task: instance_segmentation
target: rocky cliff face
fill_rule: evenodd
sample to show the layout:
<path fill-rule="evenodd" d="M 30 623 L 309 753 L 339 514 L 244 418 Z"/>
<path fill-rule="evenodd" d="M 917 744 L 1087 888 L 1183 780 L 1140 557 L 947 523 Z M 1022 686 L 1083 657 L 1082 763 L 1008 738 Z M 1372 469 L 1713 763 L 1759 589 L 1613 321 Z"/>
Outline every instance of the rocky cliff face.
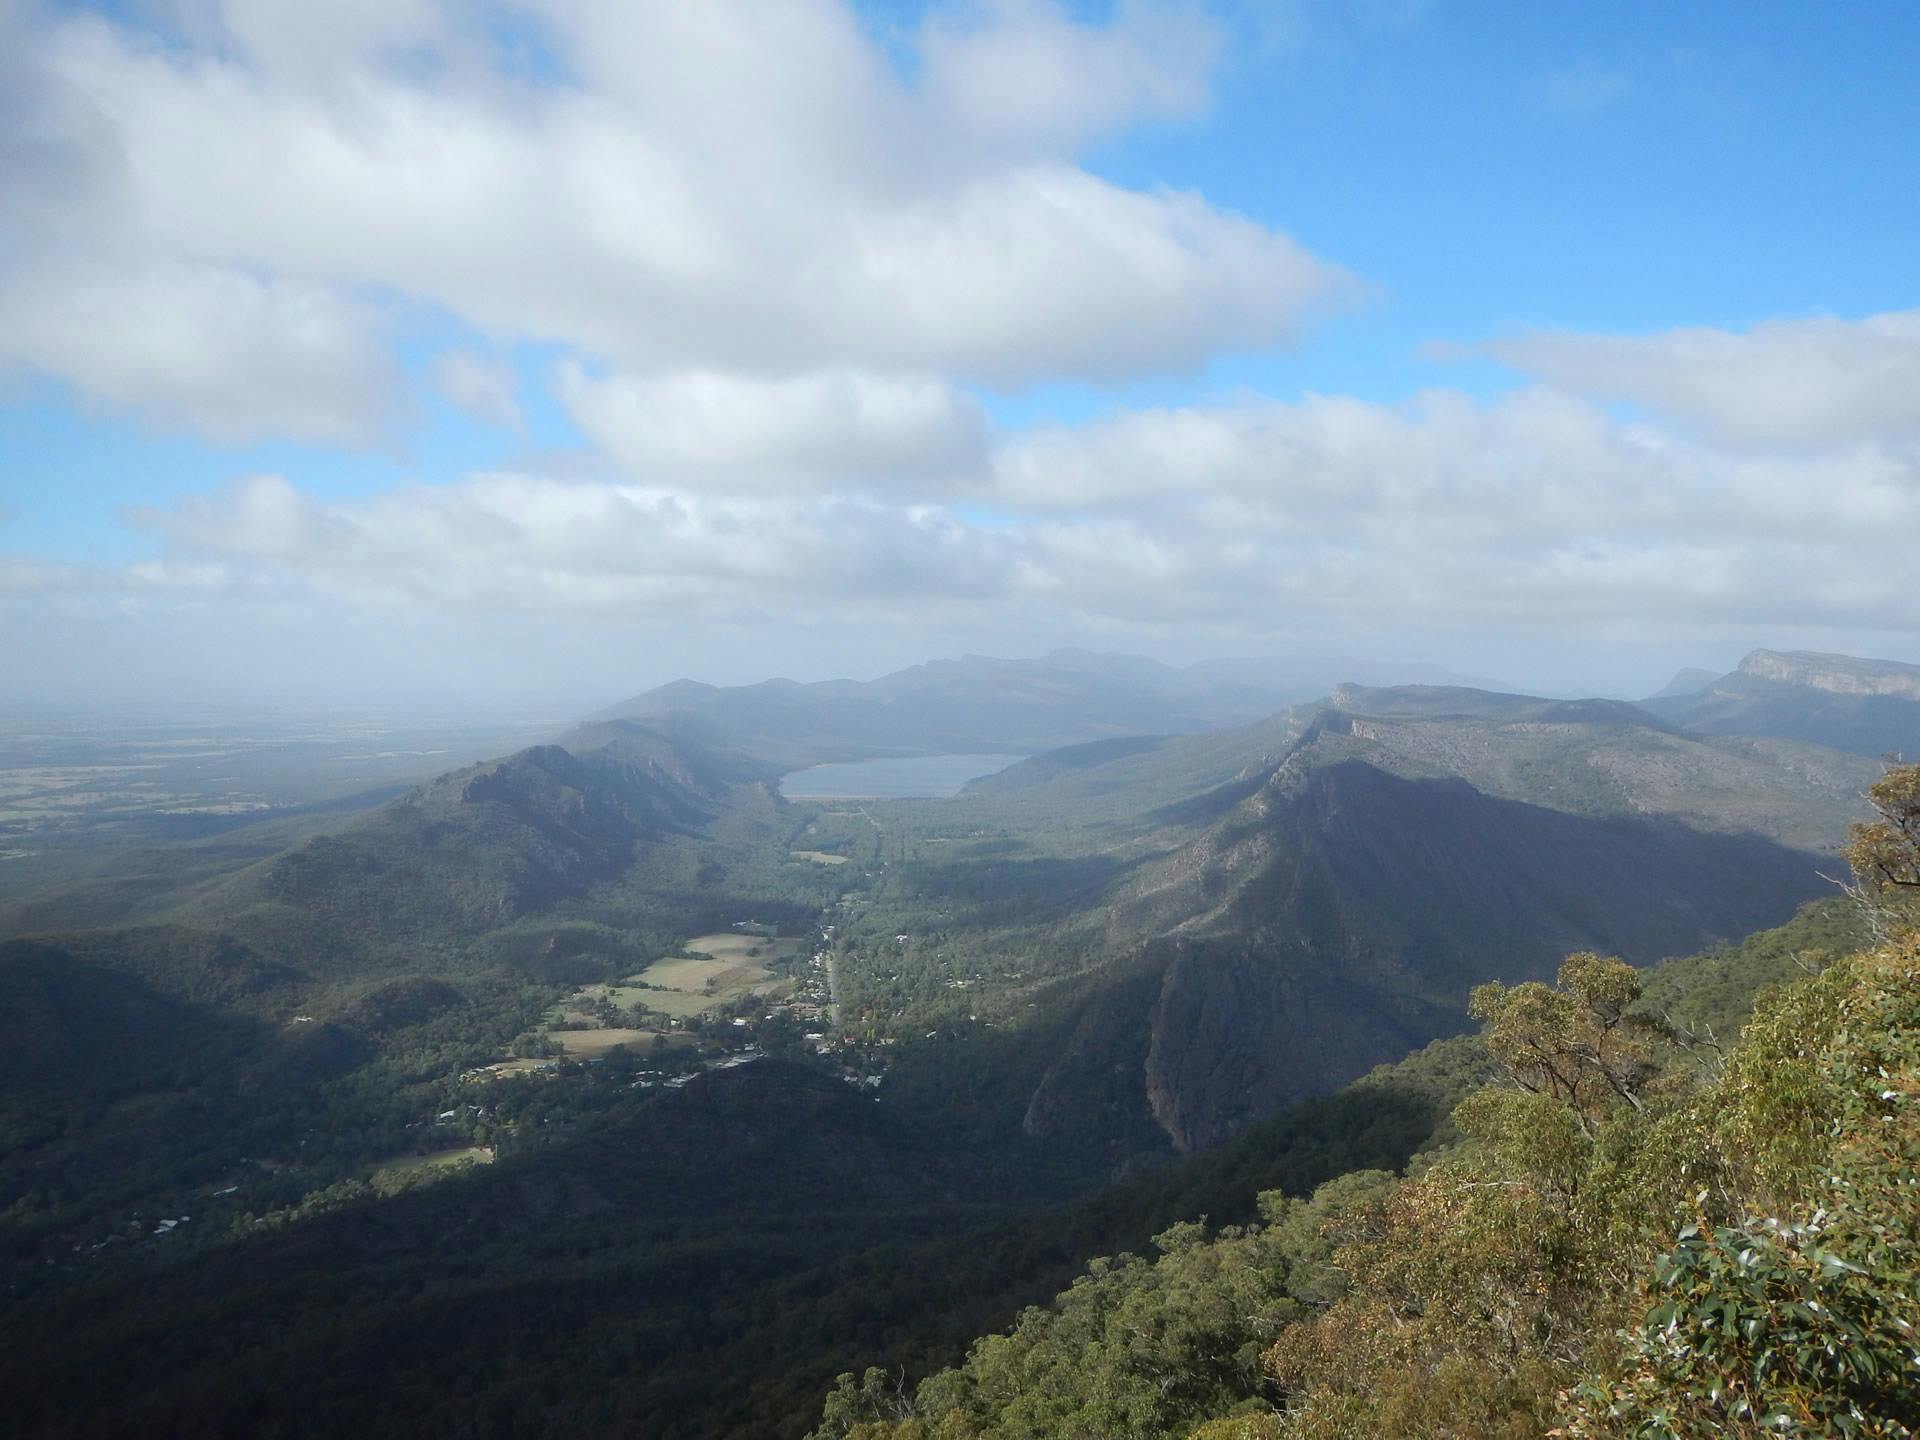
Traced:
<path fill-rule="evenodd" d="M 1821 653 L 1756 650 L 1747 656 L 1737 669 L 1695 694 L 1645 701 L 1646 708 L 1698 735 L 1770 737 L 1811 743 L 1876 758 L 1888 752 L 1920 755 L 1920 665 Z"/>
<path fill-rule="evenodd" d="M 1741 661 L 1737 673 L 1780 683 L 1803 686 L 1839 695 L 1860 696 L 1887 696 L 1920 702 L 1920 666 L 1817 652 L 1778 652 L 1762 649 L 1753 651 Z"/>

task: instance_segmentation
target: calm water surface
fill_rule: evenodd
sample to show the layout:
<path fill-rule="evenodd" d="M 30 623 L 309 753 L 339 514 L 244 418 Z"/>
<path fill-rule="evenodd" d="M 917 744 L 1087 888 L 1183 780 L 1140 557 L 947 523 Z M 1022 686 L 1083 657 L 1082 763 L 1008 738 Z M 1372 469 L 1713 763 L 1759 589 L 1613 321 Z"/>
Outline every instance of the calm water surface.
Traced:
<path fill-rule="evenodd" d="M 781 781 L 781 794 L 798 799 L 849 798 L 942 798 L 954 795 L 969 781 L 998 771 L 1026 757 L 1007 754 L 953 754 L 818 765 L 784 775 Z"/>

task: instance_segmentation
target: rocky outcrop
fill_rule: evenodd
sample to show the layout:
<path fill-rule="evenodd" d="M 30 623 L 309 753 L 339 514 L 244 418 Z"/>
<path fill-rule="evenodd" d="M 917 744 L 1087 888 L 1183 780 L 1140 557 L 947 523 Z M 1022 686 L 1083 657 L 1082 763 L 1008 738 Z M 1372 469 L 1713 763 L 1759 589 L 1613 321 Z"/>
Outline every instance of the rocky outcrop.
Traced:
<path fill-rule="evenodd" d="M 1752 652 L 1740 662 L 1737 673 L 1781 683 L 1803 686 L 1839 695 L 1860 696 L 1887 696 L 1920 702 L 1920 666 L 1817 652 L 1778 652 L 1761 649 Z"/>
<path fill-rule="evenodd" d="M 1647 701 L 1645 707 L 1697 735 L 1765 737 L 1811 743 L 1876 758 L 1891 751 L 1910 757 L 1920 753 L 1920 665 L 1823 653 L 1757 650 L 1745 657 L 1738 668 L 1697 693 Z"/>

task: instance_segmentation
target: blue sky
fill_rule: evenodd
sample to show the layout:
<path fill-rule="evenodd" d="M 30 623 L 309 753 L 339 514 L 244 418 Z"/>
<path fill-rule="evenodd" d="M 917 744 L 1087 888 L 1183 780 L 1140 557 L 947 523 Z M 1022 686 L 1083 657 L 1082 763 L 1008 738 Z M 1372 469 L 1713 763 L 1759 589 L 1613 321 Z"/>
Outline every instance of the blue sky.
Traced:
<path fill-rule="evenodd" d="M 1920 513 L 1919 10 L 1906 6 L 1320 3 L 847 5 L 836 0 L 703 7 L 439 3 L 76 7 L 0 5 L 0 184 L 27 201 L 0 225 L 0 631 L 30 689 L 87 699 L 181 675 L 212 696 L 350 688 L 376 700 L 418 685 L 503 708 L 576 703 L 669 678 L 865 672 L 960 648 L 1019 654 L 1067 642 L 1163 654 L 1417 659 L 1558 689 L 1651 688 L 1674 663 L 1730 664 L 1749 644 L 1831 646 L 1920 659 L 1920 625 L 1888 537 Z"/>

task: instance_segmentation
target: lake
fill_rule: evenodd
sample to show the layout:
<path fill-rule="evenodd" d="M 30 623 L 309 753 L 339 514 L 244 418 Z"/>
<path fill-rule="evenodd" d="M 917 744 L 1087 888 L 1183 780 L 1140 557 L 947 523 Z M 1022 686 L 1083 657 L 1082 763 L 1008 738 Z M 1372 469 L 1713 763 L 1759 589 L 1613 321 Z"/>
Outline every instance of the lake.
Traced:
<path fill-rule="evenodd" d="M 786 774 L 780 782 L 781 793 L 791 799 L 896 798 L 942 798 L 954 795 L 970 780 L 995 773 L 1026 757 L 1007 754 L 952 754 L 931 756 L 884 759 L 819 765 Z"/>

